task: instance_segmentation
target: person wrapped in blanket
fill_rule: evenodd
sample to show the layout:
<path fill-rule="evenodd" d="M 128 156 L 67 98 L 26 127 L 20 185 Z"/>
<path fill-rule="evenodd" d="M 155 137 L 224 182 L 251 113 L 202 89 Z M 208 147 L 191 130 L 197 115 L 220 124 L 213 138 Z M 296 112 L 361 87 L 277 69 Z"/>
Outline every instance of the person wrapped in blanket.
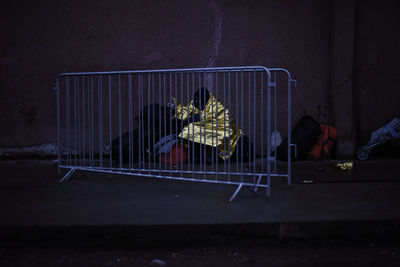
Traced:
<path fill-rule="evenodd" d="M 244 134 L 242 130 L 238 127 L 233 119 L 230 115 L 229 110 L 220 102 L 205 88 L 201 88 L 194 94 L 194 98 L 189 104 L 185 106 L 180 103 L 174 98 L 171 107 L 174 111 L 175 118 L 184 121 L 184 126 L 178 135 L 181 139 L 185 141 L 187 145 L 194 149 L 193 158 L 195 162 L 203 161 L 207 163 L 210 163 L 219 159 L 224 160 L 239 160 L 247 161 L 251 160 L 251 152 L 253 148 L 250 143 L 248 138 Z M 241 151 L 240 146 L 243 146 L 243 156 L 241 156 Z M 205 158 L 200 159 L 201 155 Z"/>
<path fill-rule="evenodd" d="M 157 103 L 153 103 L 148 106 L 143 107 L 136 118 L 139 128 L 134 129 L 130 132 L 126 132 L 120 137 L 113 140 L 110 146 L 113 160 L 118 162 L 122 161 L 124 163 L 142 161 L 156 161 L 160 155 L 170 153 L 174 146 L 181 144 L 190 151 L 189 156 L 193 162 L 200 162 L 211 163 L 217 160 L 247 161 L 252 160 L 253 151 L 253 147 L 248 138 L 237 126 L 233 119 L 230 115 L 228 109 L 220 102 L 204 87 L 195 92 L 194 97 L 187 106 L 182 105 L 173 97 L 172 102 L 169 106 L 162 106 Z"/>

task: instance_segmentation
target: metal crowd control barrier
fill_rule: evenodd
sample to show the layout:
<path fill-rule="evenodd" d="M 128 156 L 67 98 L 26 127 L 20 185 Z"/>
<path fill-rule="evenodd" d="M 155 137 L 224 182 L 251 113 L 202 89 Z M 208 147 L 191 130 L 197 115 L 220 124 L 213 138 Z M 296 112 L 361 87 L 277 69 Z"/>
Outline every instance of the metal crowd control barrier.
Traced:
<path fill-rule="evenodd" d="M 57 92 L 57 141 L 59 176 L 62 169 L 70 169 L 59 182 L 67 181 L 76 170 L 119 174 L 211 183 L 228 184 L 238 186 L 229 201 L 234 199 L 244 185 L 256 193 L 258 188 L 266 188 L 266 195 L 270 195 L 271 177 L 280 177 L 287 178 L 287 184 L 291 183 L 290 143 L 291 139 L 291 88 L 296 84 L 287 70 L 279 68 L 268 68 L 260 66 L 241 67 L 175 69 L 136 71 L 126 71 L 63 73 L 58 76 L 54 90 Z M 288 138 L 288 162 L 277 162 L 272 146 L 278 130 Z"/>

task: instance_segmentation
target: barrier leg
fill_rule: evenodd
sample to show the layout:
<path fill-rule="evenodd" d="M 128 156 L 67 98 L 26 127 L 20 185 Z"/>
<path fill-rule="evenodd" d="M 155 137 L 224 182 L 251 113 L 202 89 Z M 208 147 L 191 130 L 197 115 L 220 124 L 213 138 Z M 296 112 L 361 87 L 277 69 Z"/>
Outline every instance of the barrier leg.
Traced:
<path fill-rule="evenodd" d="M 61 183 L 68 180 L 75 171 L 75 168 L 71 168 L 64 176 L 64 177 L 59 180 L 59 183 Z"/>
<path fill-rule="evenodd" d="M 257 182 L 254 188 L 254 192 L 257 192 L 258 190 L 258 186 L 256 185 L 259 185 L 261 181 L 262 177 L 262 175 L 259 175 Z"/>
<path fill-rule="evenodd" d="M 230 199 L 229 202 L 232 202 L 237 195 L 238 193 L 241 189 L 243 185 L 241 182 L 241 185 L 240 183 L 238 187 Z"/>

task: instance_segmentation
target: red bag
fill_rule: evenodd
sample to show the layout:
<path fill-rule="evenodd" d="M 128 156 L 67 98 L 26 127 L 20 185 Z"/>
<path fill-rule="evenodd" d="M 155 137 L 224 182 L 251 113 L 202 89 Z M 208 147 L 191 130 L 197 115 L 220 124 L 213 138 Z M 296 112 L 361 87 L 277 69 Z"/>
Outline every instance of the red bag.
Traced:
<path fill-rule="evenodd" d="M 185 149 L 181 143 L 177 143 L 172 147 L 170 152 L 169 153 L 165 153 L 160 155 L 160 160 L 162 163 L 171 164 L 182 164 L 186 162 L 188 158 L 188 154 L 186 148 Z"/>
<path fill-rule="evenodd" d="M 310 160 L 318 160 L 330 157 L 330 152 L 336 141 L 337 137 L 337 131 L 334 127 L 326 125 L 327 124 L 321 124 L 321 133 L 320 137 L 317 142 L 314 146 L 308 153 L 307 158 Z"/>

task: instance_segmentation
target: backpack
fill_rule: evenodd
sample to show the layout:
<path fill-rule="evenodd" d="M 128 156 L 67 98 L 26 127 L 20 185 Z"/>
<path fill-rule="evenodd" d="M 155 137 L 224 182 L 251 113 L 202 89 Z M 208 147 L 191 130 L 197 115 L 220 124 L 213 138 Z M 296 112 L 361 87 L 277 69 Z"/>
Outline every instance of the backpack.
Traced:
<path fill-rule="evenodd" d="M 321 127 L 321 131 L 322 131 L 319 138 L 314 146 L 308 153 L 307 158 L 311 160 L 316 160 L 325 159 L 330 157 L 330 152 L 336 141 L 337 137 L 337 130 L 333 127 L 322 123 Z"/>
<path fill-rule="evenodd" d="M 296 145 L 297 154 L 295 153 L 295 149 L 291 147 L 291 161 L 300 160 L 305 160 L 309 151 L 313 148 L 321 134 L 321 129 L 320 125 L 314 118 L 309 115 L 304 115 L 296 124 L 291 133 L 291 143 Z M 288 141 L 286 137 L 280 145 L 276 150 L 276 156 L 278 160 L 288 161 L 287 152 Z"/>

